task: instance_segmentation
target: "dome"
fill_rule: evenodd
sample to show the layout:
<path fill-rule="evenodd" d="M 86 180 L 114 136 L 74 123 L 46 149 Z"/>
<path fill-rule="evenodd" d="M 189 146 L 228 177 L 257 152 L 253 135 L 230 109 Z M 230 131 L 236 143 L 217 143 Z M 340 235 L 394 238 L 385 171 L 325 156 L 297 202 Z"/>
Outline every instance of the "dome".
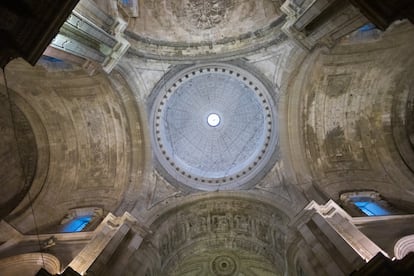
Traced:
<path fill-rule="evenodd" d="M 265 86 L 257 77 L 243 69 L 229 64 L 210 64 L 186 68 L 165 82 L 159 85 L 156 92 L 158 96 L 153 106 L 153 141 L 155 145 L 155 154 L 168 178 L 192 188 L 203 190 L 214 190 L 231 189 L 242 186 L 254 178 L 264 169 L 276 147 L 277 141 L 277 126 L 276 113 L 272 99 Z"/>

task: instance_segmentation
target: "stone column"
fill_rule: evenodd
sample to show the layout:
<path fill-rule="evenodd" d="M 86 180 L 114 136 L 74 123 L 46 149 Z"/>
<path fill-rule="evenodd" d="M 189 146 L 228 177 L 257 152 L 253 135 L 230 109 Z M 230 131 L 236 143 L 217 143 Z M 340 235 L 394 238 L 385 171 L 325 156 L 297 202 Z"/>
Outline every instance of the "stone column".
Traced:
<path fill-rule="evenodd" d="M 143 239 L 149 231 L 143 226 L 133 217 L 128 213 L 124 213 L 123 217 L 117 217 L 110 213 L 107 216 L 94 232 L 97 233 L 93 238 L 77 256 L 73 259 L 69 266 L 80 274 L 82 275 L 86 272 L 91 273 L 94 275 L 100 275 L 106 268 L 107 263 L 111 260 L 111 266 L 122 268 L 123 259 L 128 259 L 130 255 L 138 249 Z M 125 250 L 124 245 L 126 245 L 127 250 Z M 115 261 L 117 259 L 119 263 Z"/>
<path fill-rule="evenodd" d="M 306 256 L 315 275 L 347 275 L 352 272 L 355 268 L 359 267 L 373 258 L 376 254 L 380 252 L 386 256 L 389 256 L 364 234 L 351 222 L 352 218 L 338 205 L 334 201 L 330 200 L 326 205 L 320 205 L 313 201 L 301 212 L 292 225 L 296 229 L 299 236 L 300 243 L 307 248 L 296 249 L 294 250 L 311 252 L 311 256 Z"/>

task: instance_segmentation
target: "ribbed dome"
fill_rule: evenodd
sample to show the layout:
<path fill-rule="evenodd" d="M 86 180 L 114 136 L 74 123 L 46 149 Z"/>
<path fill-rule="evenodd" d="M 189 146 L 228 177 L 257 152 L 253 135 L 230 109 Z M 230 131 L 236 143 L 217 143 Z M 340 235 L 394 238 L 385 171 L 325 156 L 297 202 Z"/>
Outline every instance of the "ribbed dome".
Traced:
<path fill-rule="evenodd" d="M 172 177 L 182 183 L 198 189 L 208 190 L 233 188 L 242 184 L 252 178 L 266 158 L 270 142 L 278 139 L 272 139 L 274 124 L 270 100 L 263 85 L 255 77 L 241 69 L 222 65 L 210 65 L 183 71 L 167 83 L 161 91 L 156 102 L 154 126 L 157 148 L 156 152 L 162 165 Z"/>

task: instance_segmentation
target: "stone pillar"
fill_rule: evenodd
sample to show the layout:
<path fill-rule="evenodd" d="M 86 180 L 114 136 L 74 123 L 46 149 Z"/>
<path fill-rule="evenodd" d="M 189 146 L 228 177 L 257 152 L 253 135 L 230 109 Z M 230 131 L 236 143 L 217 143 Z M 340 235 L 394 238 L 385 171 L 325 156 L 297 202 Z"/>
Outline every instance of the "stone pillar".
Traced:
<path fill-rule="evenodd" d="M 320 44 L 330 47 L 334 45 L 336 40 L 353 31 L 369 21 L 355 7 L 345 0 L 286 0 L 280 9 L 287 15 L 287 21 L 282 28 L 285 33 L 302 47 L 309 50 Z"/>
<path fill-rule="evenodd" d="M 93 0 L 81 0 L 75 8 L 76 11 L 81 14 L 92 22 L 99 27 L 108 33 L 110 33 L 116 23 L 117 15 L 108 14 L 99 8 Z M 112 0 L 111 3 L 116 1 Z"/>
<path fill-rule="evenodd" d="M 315 275 L 349 275 L 355 268 L 359 267 L 373 258 L 376 254 L 380 252 L 386 256 L 389 256 L 372 241 L 359 230 L 351 221 L 352 218 L 339 206 L 334 201 L 330 200 L 326 205 L 320 205 L 313 201 L 302 211 L 292 225 L 296 229 L 299 236 L 300 243 L 307 248 L 294 249 L 298 251 L 305 251 L 309 252 L 307 258 L 312 268 Z"/>
<path fill-rule="evenodd" d="M 52 38 L 54 37 L 65 20 L 79 0 L 56 1 L 54 0 L 29 1 L 2 0 L 0 3 L 0 68 L 6 66 L 11 59 L 17 57 L 22 57 L 28 62 L 33 65 L 37 62 Z"/>
<path fill-rule="evenodd" d="M 111 260 L 111 266 L 122 267 L 122 260 L 129 257 L 134 251 L 138 249 L 143 239 L 148 232 L 145 227 L 140 224 L 137 220 L 128 213 L 126 213 L 121 217 L 117 217 L 110 213 L 107 216 L 94 232 L 97 233 L 93 238 L 77 256 L 73 259 L 69 266 L 77 272 L 82 275 L 86 272 L 96 275 L 100 275 L 103 270 L 107 269 L 107 263 Z M 128 250 L 125 250 L 123 244 L 126 244 Z M 114 263 L 114 259 L 118 259 L 119 261 L 118 266 L 116 260 Z M 125 255 L 120 258 L 119 255 Z"/>
<path fill-rule="evenodd" d="M 97 7 L 93 1 L 89 0 L 82 0 L 76 7 L 61 28 L 58 34 L 53 40 L 50 46 L 61 51 L 80 58 L 85 61 L 85 67 L 88 67 L 91 73 L 100 66 L 105 72 L 110 73 L 115 66 L 128 49 L 130 45 L 128 41 L 123 37 L 123 33 L 128 24 L 120 17 L 114 18 L 108 15 Z M 65 58 L 65 54 L 54 54 L 58 58 Z"/>

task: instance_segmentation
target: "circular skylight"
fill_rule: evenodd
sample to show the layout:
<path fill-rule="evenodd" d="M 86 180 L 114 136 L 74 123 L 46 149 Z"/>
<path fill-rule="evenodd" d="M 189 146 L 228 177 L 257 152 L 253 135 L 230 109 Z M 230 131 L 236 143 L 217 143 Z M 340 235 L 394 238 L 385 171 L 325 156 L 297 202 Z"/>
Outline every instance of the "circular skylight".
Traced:
<path fill-rule="evenodd" d="M 215 113 L 210 113 L 212 114 L 209 114 L 207 118 L 207 122 L 209 126 L 214 127 L 218 126 L 220 124 L 220 120 L 221 120 L 219 115 Z"/>

